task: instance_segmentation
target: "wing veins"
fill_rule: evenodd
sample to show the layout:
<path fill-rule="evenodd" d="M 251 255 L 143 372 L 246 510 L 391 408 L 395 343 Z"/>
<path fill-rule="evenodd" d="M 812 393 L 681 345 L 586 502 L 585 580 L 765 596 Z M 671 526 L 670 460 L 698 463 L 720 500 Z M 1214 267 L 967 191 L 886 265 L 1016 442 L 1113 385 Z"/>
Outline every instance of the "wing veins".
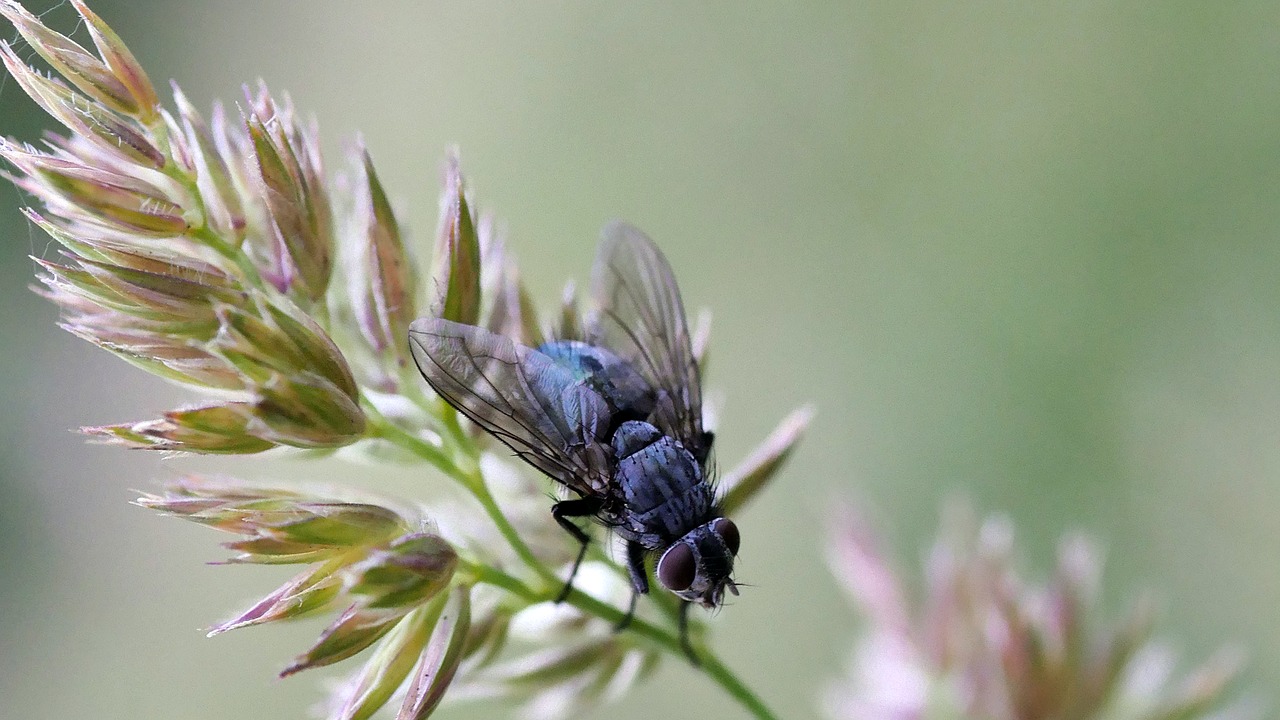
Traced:
<path fill-rule="evenodd" d="M 567 474 L 572 474 L 572 469 L 550 456 L 537 452 L 537 447 L 527 439 L 522 438 L 475 413 L 462 402 L 456 394 L 442 388 L 436 388 L 437 392 L 452 406 L 497 438 L 519 455 L 531 453 L 557 466 Z M 532 435 L 536 435 L 535 440 L 541 438 L 545 444 L 546 440 L 545 435 L 518 419 L 513 412 L 508 412 L 478 394 L 470 395 L 498 413 L 510 419 L 518 424 Z M 430 356 L 428 356 L 441 373 L 459 388 L 467 387 L 443 365 Z M 493 382 L 481 371 L 480 375 L 493 388 Z M 512 444 L 516 443 L 527 449 L 522 451 Z M 502 359 L 493 358 L 500 363 Z"/>
<path fill-rule="evenodd" d="M 497 386 L 476 361 L 476 357 L 482 357 L 515 368 L 522 381 L 522 392 L 527 392 L 527 381 L 519 364 L 507 362 L 490 354 L 479 353 L 475 354 L 468 352 L 467 357 L 468 361 L 475 370 L 478 376 L 483 379 L 492 391 L 495 397 L 502 398 L 503 396 Z M 554 447 L 548 437 L 539 428 L 531 427 L 517 416 L 512 405 L 505 402 L 506 410 L 494 403 L 487 398 L 476 393 L 471 395 L 496 412 L 516 422 L 549 447 Z M 451 381 L 459 387 L 466 388 L 465 384 L 437 362 L 436 364 Z M 466 405 L 454 405 L 460 409 Z M 448 337 L 440 334 L 435 337 Z M 468 412 L 468 418 L 472 415 Z"/>
<path fill-rule="evenodd" d="M 673 403 L 680 403 L 672 408 L 675 416 L 671 419 L 690 436 L 699 432 L 700 418 L 692 418 L 692 394 L 695 388 L 671 384 L 671 378 L 677 371 L 690 380 L 690 387 L 700 381 L 691 353 L 685 353 L 683 348 L 674 348 L 670 341 L 680 326 L 670 327 L 664 318 L 671 318 L 680 323 L 683 314 L 677 315 L 671 303 L 672 296 L 670 292 L 643 293 L 653 304 L 640 299 L 626 276 L 611 258 L 607 266 L 614 280 L 609 306 L 604 312 L 626 336 L 652 374 L 653 384 L 665 390 Z M 619 292 L 623 293 L 649 335 L 660 343 L 664 352 L 661 357 L 675 362 L 658 362 L 628 323 L 624 322 L 615 309 Z M 689 360 L 682 362 L 676 359 L 677 355 L 688 356 Z M 652 315 L 655 308 L 659 313 L 659 318 Z M 654 282 L 650 276 L 649 285 Z M 652 269 L 646 265 L 645 270 Z"/>
<path fill-rule="evenodd" d="M 669 356 L 672 349 L 665 334 L 659 334 L 652 331 L 663 326 L 648 315 L 646 303 L 639 301 L 631 287 L 614 263 L 610 262 L 609 267 L 614 277 L 615 299 L 618 290 L 624 291 L 628 299 L 639 315 L 641 321 L 655 338 L 659 340 Z M 652 372 L 654 381 L 669 391 L 671 389 L 662 381 L 663 377 L 662 369 L 647 348 L 647 344 L 640 341 L 635 332 L 612 308 L 607 308 L 606 313 L 613 321 L 615 326 L 624 332 L 633 346 L 644 359 L 645 363 Z M 615 300 L 611 305 L 617 305 Z"/>
<path fill-rule="evenodd" d="M 579 493 L 595 493 L 589 482 L 590 470 L 580 459 L 569 455 L 570 438 L 566 434 L 567 428 L 554 421 L 559 416 L 549 412 L 546 405 L 533 388 L 521 359 L 521 348 L 508 338 L 500 338 L 511 344 L 514 360 L 507 360 L 482 347 L 473 347 L 478 338 L 466 335 L 426 330 L 415 330 L 414 334 L 436 339 L 442 343 L 435 351 L 456 358 L 458 354 L 444 351 L 445 346 L 457 344 L 470 369 L 487 387 L 494 399 L 474 390 L 433 352 L 421 345 L 422 354 L 415 353 L 415 358 L 424 357 L 438 372 L 439 381 L 431 384 L 443 399 L 513 451 L 515 455 L 558 482 Z M 517 379 L 519 387 L 516 399 L 540 410 L 552 429 L 561 437 L 561 448 L 546 433 L 539 423 L 525 419 L 484 366 L 483 360 L 500 364 Z M 487 418 L 483 408 L 487 408 L 497 417 L 507 418 L 518 431 L 506 429 L 500 422 Z"/>

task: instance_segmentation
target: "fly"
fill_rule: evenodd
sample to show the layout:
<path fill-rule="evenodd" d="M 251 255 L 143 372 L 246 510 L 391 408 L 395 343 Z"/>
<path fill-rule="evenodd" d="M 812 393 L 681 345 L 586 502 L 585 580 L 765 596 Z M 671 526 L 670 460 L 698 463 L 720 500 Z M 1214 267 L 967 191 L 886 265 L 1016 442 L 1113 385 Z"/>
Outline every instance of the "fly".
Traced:
<path fill-rule="evenodd" d="M 711 609 L 722 605 L 726 592 L 738 594 L 731 575 L 739 544 L 739 529 L 722 514 L 707 467 L 713 436 L 703 428 L 700 375 L 674 273 L 656 245 L 637 228 L 617 222 L 606 227 L 592 272 L 591 289 L 594 304 L 582 339 L 555 339 L 533 349 L 479 327 L 435 318 L 419 319 L 409 329 L 413 356 L 424 378 L 445 401 L 509 447 L 516 455 L 577 495 L 552 505 L 552 516 L 581 546 L 559 601 L 567 597 L 590 538 L 572 519 L 590 516 L 626 541 L 627 568 L 634 592 L 623 626 L 632 618 L 638 595 L 648 593 L 647 558 L 655 557 L 657 582 L 681 599 L 680 634 L 685 653 L 696 663 L 687 635 L 687 612 L 694 602 Z"/>

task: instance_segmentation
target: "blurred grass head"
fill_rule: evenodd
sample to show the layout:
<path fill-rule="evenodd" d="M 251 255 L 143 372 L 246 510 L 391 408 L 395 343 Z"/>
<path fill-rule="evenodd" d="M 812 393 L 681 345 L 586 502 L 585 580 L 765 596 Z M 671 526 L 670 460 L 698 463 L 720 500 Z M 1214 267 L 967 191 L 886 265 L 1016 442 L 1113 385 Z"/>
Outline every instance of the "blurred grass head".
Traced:
<path fill-rule="evenodd" d="M 829 549 L 829 566 L 867 623 L 843 677 L 829 684 L 825 700 L 826 715 L 834 720 L 925 717 L 1024 720 L 1032 718 L 1191 719 L 1264 717 L 1257 698 L 1237 698 L 1235 689 L 1244 658 L 1238 650 L 1226 649 L 1182 678 L 1176 677 L 1174 659 L 1168 645 L 1152 638 L 1153 608 L 1150 599 L 1140 600 L 1119 623 L 1106 620 L 1100 601 L 1101 551 L 1096 543 L 1077 533 L 1061 539 L 1056 567 L 1047 583 L 1027 581 L 1018 570 L 1012 522 L 997 514 L 979 520 L 968 505 L 954 501 L 946 510 L 937 539 L 927 552 L 922 582 L 912 582 L 892 565 L 874 528 L 853 508 L 845 505 L 832 515 Z"/>

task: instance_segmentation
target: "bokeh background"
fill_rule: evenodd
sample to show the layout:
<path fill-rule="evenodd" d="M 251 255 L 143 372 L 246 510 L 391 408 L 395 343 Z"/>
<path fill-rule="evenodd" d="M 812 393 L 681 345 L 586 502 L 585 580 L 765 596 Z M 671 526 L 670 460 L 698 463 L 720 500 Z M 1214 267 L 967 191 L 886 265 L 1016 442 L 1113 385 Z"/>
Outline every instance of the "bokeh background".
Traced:
<path fill-rule="evenodd" d="M 1248 681 L 1264 695 L 1280 684 L 1280 176 L 1280 10 L 1274 2 L 1003 2 L 691 3 L 181 2 L 100 0 L 93 5 L 126 39 L 158 83 L 176 77 L 197 104 L 240 97 L 240 83 L 262 77 L 319 118 L 334 167 L 348 138 L 360 130 L 422 248 L 431 242 L 444 149 L 456 143 L 478 201 L 501 217 L 537 297 L 552 302 L 568 274 L 585 279 L 600 225 L 621 216 L 647 229 L 669 253 L 690 306 L 714 309 L 712 388 L 725 399 L 717 449 L 723 465 L 733 463 L 795 405 L 815 400 L 820 415 L 781 481 L 745 512 L 742 578 L 754 584 L 717 622 L 717 647 L 784 716 L 813 716 L 818 687 L 843 662 L 858 624 L 823 567 L 823 511 L 834 494 L 856 499 L 886 532 L 897 557 L 915 571 L 944 499 L 959 494 L 1016 520 L 1026 566 L 1044 574 L 1061 531 L 1084 528 L 1107 545 L 1106 605 L 1116 611 L 1148 587 L 1164 599 L 1161 632 L 1192 660 L 1234 642 L 1253 656 Z M 6 184 L 0 194 L 0 717 L 20 718 L 302 718 L 325 673 L 274 681 L 274 674 L 320 626 L 252 629 L 207 641 L 199 630 L 282 579 L 278 570 L 203 566 L 219 556 L 214 534 L 128 506 L 134 492 L 178 471 L 214 469 L 252 477 L 328 476 L 411 497 L 429 493 L 438 476 L 265 457 L 199 463 L 88 445 L 68 428 L 149 417 L 191 398 L 56 330 L 56 312 L 27 291 L 35 256 L 54 252 L 17 212 L 24 199 Z M 730 717 L 738 711 L 708 683 L 677 663 L 595 718 Z M 0 81 L 0 132 L 30 141 L 52 125 L 10 80 Z M 452 706 L 441 717 L 504 716 L 495 707 Z M 64 30 L 75 25 L 67 6 L 48 16 Z"/>

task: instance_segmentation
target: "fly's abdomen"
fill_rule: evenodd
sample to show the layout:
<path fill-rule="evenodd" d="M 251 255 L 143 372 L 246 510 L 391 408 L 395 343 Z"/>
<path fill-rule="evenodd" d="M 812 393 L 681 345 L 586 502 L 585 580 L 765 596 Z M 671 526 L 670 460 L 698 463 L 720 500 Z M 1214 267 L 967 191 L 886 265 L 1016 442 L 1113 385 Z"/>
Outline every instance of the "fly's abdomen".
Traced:
<path fill-rule="evenodd" d="M 625 538 L 639 543 L 649 549 L 663 548 L 703 522 L 712 505 L 711 489 L 703 480 L 701 470 L 693 456 L 671 437 L 661 435 L 651 424 L 639 422 L 623 423 L 615 435 L 614 442 L 618 457 L 615 480 L 625 508 L 619 531 Z"/>

